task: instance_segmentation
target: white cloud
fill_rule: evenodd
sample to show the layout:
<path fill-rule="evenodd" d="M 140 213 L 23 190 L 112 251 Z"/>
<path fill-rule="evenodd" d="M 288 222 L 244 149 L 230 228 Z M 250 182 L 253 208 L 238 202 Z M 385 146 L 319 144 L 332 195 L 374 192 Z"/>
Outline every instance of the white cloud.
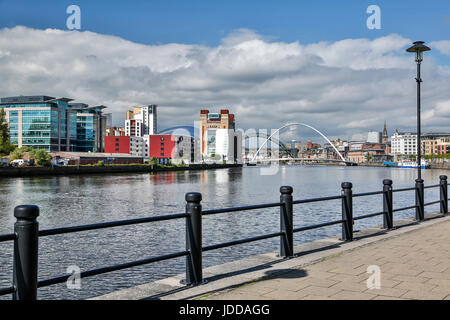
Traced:
<path fill-rule="evenodd" d="M 124 112 L 129 106 L 155 103 L 160 105 L 160 128 L 176 125 L 189 124 L 198 119 L 200 109 L 205 108 L 212 110 L 227 107 L 236 114 L 238 126 L 244 128 L 277 128 L 288 122 L 297 121 L 308 123 L 329 135 L 346 138 L 372 130 L 381 130 L 385 119 L 391 132 L 396 128 L 415 130 L 415 64 L 404 50 L 412 41 L 395 34 L 375 39 L 347 39 L 335 42 L 321 42 L 304 45 L 298 42 L 279 42 L 247 29 L 240 29 L 225 37 L 218 46 L 174 44 L 158 45 L 143 45 L 115 37 L 89 32 L 67 31 L 51 29 L 39 30 L 20 27 L 0 29 L 0 96 L 27 95 L 40 94 L 69 97 L 91 105 L 102 104 L 109 106 L 108 110 L 113 112 L 117 124 L 125 117 Z M 424 130 L 449 130 L 450 94 L 448 87 L 450 76 L 448 68 L 436 64 L 431 55 L 423 64 L 423 90 Z M 302 140 L 316 135 L 304 128 L 295 128 Z M 446 42 L 441 40 L 439 50 L 445 50 Z M 288 132 L 290 139 L 296 134 Z"/>
<path fill-rule="evenodd" d="M 441 41 L 431 42 L 430 45 L 433 49 L 436 49 L 443 54 L 450 55 L 450 40 L 443 40 Z"/>

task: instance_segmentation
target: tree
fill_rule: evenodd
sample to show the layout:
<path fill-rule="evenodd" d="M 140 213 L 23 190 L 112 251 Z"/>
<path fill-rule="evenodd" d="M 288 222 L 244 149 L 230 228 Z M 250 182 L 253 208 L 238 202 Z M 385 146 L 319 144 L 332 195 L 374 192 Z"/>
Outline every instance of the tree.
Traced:
<path fill-rule="evenodd" d="M 52 156 L 44 150 L 42 149 L 33 149 L 33 150 L 29 152 L 29 155 L 30 159 L 34 159 L 37 165 L 42 166 L 49 166 L 51 162 L 52 158 Z"/>
<path fill-rule="evenodd" d="M 6 113 L 2 107 L 0 110 L 0 155 L 8 155 L 15 149 L 14 145 L 11 144 L 10 140 L 8 123 L 6 121 Z"/>
<path fill-rule="evenodd" d="M 157 163 L 157 158 L 155 156 L 151 157 L 147 162 L 146 160 L 147 164 L 152 165 L 156 165 Z"/>

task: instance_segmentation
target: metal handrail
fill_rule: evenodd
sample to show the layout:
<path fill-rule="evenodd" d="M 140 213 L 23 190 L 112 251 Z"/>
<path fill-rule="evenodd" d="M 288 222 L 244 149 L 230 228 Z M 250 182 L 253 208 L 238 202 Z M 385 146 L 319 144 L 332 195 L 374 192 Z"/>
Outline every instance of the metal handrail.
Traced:
<path fill-rule="evenodd" d="M 115 265 L 101 268 L 84 271 L 80 273 L 80 278 L 84 278 L 106 273 L 120 270 L 133 267 L 147 264 L 170 259 L 176 258 L 188 255 L 190 253 L 186 251 L 180 251 L 182 252 L 173 253 L 165 255 L 153 257 L 125 263 Z M 38 284 L 38 288 L 66 282 L 72 275 L 67 275 L 39 281 Z"/>
<path fill-rule="evenodd" d="M 303 227 L 294 228 L 293 231 L 294 233 L 304 231 L 311 230 L 323 227 L 337 224 L 342 223 L 345 221 L 343 220 L 334 220 L 336 221 L 327 222 L 319 224 L 312 225 Z"/>
<path fill-rule="evenodd" d="M 398 192 L 411 191 L 416 190 L 416 187 L 410 187 L 412 188 L 408 188 L 396 189 L 392 190 L 392 192 Z"/>
<path fill-rule="evenodd" d="M 430 203 L 425 203 L 424 206 L 427 206 L 437 204 L 442 202 L 442 200 L 436 200 L 438 201 L 428 202 Z"/>
<path fill-rule="evenodd" d="M 222 248 L 229 247 L 235 245 L 247 243 L 266 239 L 275 237 L 280 236 L 284 234 L 283 232 L 276 232 L 278 233 L 273 233 L 249 238 L 231 241 L 223 243 L 216 244 L 208 246 L 202 248 L 202 251 L 208 251 Z"/>
<path fill-rule="evenodd" d="M 0 235 L 0 242 L 4 242 L 14 240 L 16 239 L 16 234 L 3 234 L 5 235 Z"/>
<path fill-rule="evenodd" d="M 385 192 L 383 191 L 377 191 L 373 192 L 369 192 L 356 194 L 353 194 L 353 197 L 371 196 L 374 195 L 382 194 Z"/>
<path fill-rule="evenodd" d="M 293 201 L 293 204 L 300 204 L 316 202 L 323 201 L 334 200 L 341 199 L 344 197 L 341 195 L 337 195 L 339 196 L 333 196 L 318 198 L 312 198 L 308 199 L 298 200 Z"/>
<path fill-rule="evenodd" d="M 377 216 L 386 214 L 386 212 L 384 211 L 380 212 L 374 213 L 358 216 L 353 218 L 353 220 L 359 220 L 367 218 L 369 218 Z"/>
<path fill-rule="evenodd" d="M 221 213 L 226 213 L 239 211 L 243 211 L 259 209 L 281 206 L 283 204 L 279 202 L 276 203 L 271 203 L 258 205 L 254 205 L 238 207 L 233 207 L 220 209 L 216 209 L 206 210 L 202 211 L 202 215 L 209 215 Z"/>
<path fill-rule="evenodd" d="M 393 212 L 397 212 L 407 210 L 414 209 L 418 208 L 418 205 L 412 205 L 414 206 L 405 207 L 401 208 L 393 209 Z"/>
<path fill-rule="evenodd" d="M 142 218 L 123 220 L 101 223 L 85 225 L 69 227 L 50 229 L 39 231 L 39 237 L 62 234 L 100 229 L 122 226 L 139 224 L 152 222 L 169 220 L 183 218 L 187 217 L 187 213 L 182 213 L 180 214 L 175 214 L 160 216 L 155 216 Z"/>
<path fill-rule="evenodd" d="M 35 233 L 36 238 L 47 236 L 109 228 L 114 227 L 185 218 L 187 222 L 187 250 L 109 266 L 80 272 L 80 278 L 88 277 L 165 260 L 186 256 L 190 263 L 187 262 L 187 284 L 200 284 L 202 276 L 198 268 L 201 264 L 201 257 L 199 262 L 198 257 L 203 252 L 276 237 L 282 237 L 281 246 L 281 257 L 293 256 L 293 233 L 315 229 L 338 224 L 342 224 L 343 230 L 343 240 L 351 241 L 353 237 L 353 221 L 383 215 L 385 228 L 392 229 L 392 213 L 410 209 L 422 210 L 426 206 L 441 203 L 441 211 L 448 212 L 447 185 L 446 176 L 440 176 L 441 183 L 436 185 L 424 186 L 416 181 L 416 187 L 393 190 L 391 180 L 383 181 L 384 186 L 382 191 L 369 192 L 352 194 L 352 183 L 342 183 L 342 195 L 326 197 L 295 200 L 292 200 L 292 187 L 282 187 L 280 202 L 253 205 L 218 209 L 202 210 L 200 205 L 201 195 L 196 193 L 188 193 L 186 197 L 187 202 L 186 213 L 174 214 L 116 221 L 68 227 L 40 230 Z M 281 231 L 207 246 L 197 246 L 201 241 L 201 217 L 214 214 L 261 209 L 280 207 Z M 342 199 L 342 219 L 306 226 L 293 228 L 293 205 Z M 383 194 L 383 211 L 353 217 L 352 199 L 358 197 L 369 196 Z M 419 191 L 419 205 L 392 209 L 392 193 L 416 190 L 416 199 Z M 19 242 L 28 237 L 20 237 L 20 231 L 14 231 L 16 233 L 0 235 L 0 242 L 15 240 L 14 248 L 15 252 L 14 256 L 22 254 L 24 244 Z M 441 200 L 424 203 L 423 198 L 423 189 L 440 187 Z M 65 275 L 36 282 L 36 287 L 43 287 L 65 282 L 73 275 Z M 0 296 L 13 293 L 17 294 L 18 286 L 16 285 L 6 288 L 0 288 Z M 21 221 L 36 221 L 36 216 L 27 219 Z M 18 221 L 22 216 L 16 215 Z M 188 195 L 192 196 L 188 200 Z"/>

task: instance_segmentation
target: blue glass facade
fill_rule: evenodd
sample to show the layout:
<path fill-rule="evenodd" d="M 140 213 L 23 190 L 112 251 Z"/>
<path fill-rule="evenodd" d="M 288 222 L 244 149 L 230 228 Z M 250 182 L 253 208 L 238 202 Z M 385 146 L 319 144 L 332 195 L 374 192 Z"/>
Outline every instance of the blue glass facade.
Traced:
<path fill-rule="evenodd" d="M 81 111 L 75 108 L 69 104 L 70 99 L 63 98 L 59 99 L 45 96 L 19 96 L 21 97 L 0 98 L 0 108 L 4 108 L 7 114 L 6 118 L 9 122 L 10 136 L 11 143 L 19 147 L 26 146 L 30 146 L 36 149 L 43 149 L 49 152 L 54 151 L 79 151 L 90 152 L 101 151 L 97 142 L 103 139 L 102 131 L 98 129 L 98 119 L 101 119 L 101 108 L 87 108 Z M 76 115 L 80 113 L 80 117 Z"/>

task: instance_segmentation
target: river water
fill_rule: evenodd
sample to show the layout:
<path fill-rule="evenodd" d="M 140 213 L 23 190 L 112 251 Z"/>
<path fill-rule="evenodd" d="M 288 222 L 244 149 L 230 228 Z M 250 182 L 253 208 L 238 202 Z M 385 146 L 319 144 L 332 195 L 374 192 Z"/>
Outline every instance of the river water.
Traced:
<path fill-rule="evenodd" d="M 270 176 L 259 167 L 250 167 L 199 171 L 169 172 L 154 174 L 128 174 L 17 178 L 1 178 L 0 183 L 0 234 L 11 233 L 14 225 L 13 209 L 18 204 L 37 204 L 40 208 L 40 229 L 77 225 L 184 212 L 185 205 L 184 194 L 193 191 L 203 193 L 203 209 L 219 208 L 274 202 L 279 201 L 279 189 L 283 184 L 294 187 L 294 200 L 316 197 L 340 195 L 341 182 L 348 181 L 353 182 L 353 193 L 382 190 L 382 179 L 391 178 L 394 182 L 394 188 L 414 187 L 415 169 L 329 166 L 281 166 Z M 113 228 L 39 238 L 39 280 L 65 275 L 69 266 L 78 266 L 82 271 L 131 261 L 185 249 L 185 219 Z M 82 279 L 81 289 L 68 289 L 65 283 L 38 289 L 38 299 L 85 299 L 185 272 L 185 257 L 175 259 Z M 279 207 L 266 209 L 205 216 L 203 220 L 203 246 L 279 231 Z M 205 267 L 279 249 L 279 239 L 275 238 L 204 253 L 203 262 Z M 341 219 L 341 200 L 323 202 L 294 206 L 294 227 Z M 0 243 L 0 287 L 10 287 L 12 278 L 12 242 Z M 354 198 L 354 216 L 382 211 L 382 195 Z M 341 233 L 340 225 L 323 228 L 295 234 L 295 245 Z M 394 208 L 414 205 L 414 192 L 394 193 Z M 439 184 L 439 176 L 449 171 L 432 169 L 422 173 L 426 185 Z M 382 224 L 382 216 L 355 221 L 355 229 Z M 439 199 L 439 190 L 434 188 L 425 190 L 425 203 Z M 395 220 L 414 216 L 414 210 L 395 213 Z M 439 210 L 438 204 L 426 208 L 426 212 Z M 7 296 L 0 299 L 11 299 Z"/>

